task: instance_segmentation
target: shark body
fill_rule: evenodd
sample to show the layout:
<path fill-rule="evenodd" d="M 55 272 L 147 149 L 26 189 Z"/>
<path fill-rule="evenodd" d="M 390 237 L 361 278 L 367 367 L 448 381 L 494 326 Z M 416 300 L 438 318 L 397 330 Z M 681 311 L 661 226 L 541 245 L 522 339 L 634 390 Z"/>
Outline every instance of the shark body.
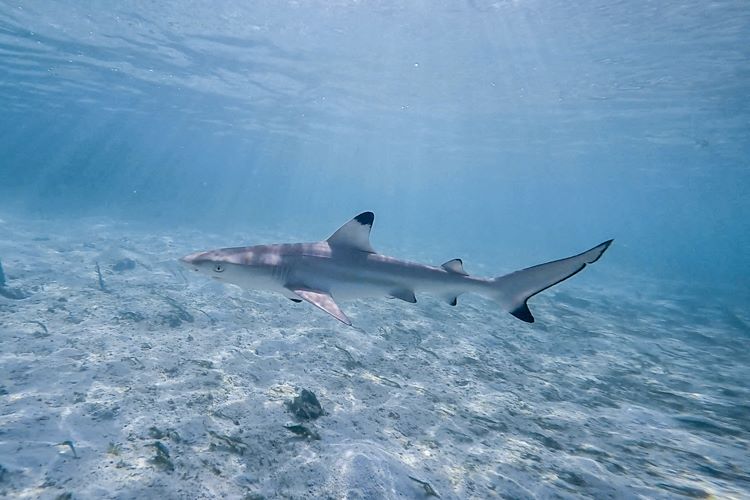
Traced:
<path fill-rule="evenodd" d="M 390 297 L 413 303 L 417 302 L 416 293 L 427 293 L 441 298 L 451 305 L 456 306 L 458 296 L 464 293 L 477 293 L 495 301 L 505 310 L 520 320 L 532 323 L 534 318 L 527 304 L 528 299 L 540 292 L 580 272 L 586 265 L 597 261 L 614 240 L 609 240 L 577 255 L 524 269 L 498 278 L 486 278 L 471 276 L 465 273 L 461 259 L 453 259 L 439 266 L 433 266 L 401 260 L 376 253 L 370 244 L 369 236 L 374 220 L 373 212 L 363 212 L 344 225 L 325 241 L 310 243 L 296 243 L 227 248 L 195 253 L 179 259 L 189 268 L 223 282 L 235 284 L 243 288 L 278 292 L 296 302 L 307 301 L 347 325 L 353 324 L 337 304 L 336 300 L 370 297 Z"/>

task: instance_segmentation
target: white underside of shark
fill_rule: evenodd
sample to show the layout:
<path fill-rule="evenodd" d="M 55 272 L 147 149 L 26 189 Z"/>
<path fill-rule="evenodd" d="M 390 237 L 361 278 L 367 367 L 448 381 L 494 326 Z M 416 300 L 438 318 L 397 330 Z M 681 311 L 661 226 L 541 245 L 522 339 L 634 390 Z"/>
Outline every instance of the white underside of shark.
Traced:
<path fill-rule="evenodd" d="M 370 244 L 369 238 L 374 218 L 373 212 L 363 212 L 344 225 L 325 241 L 310 243 L 296 243 L 227 248 L 195 253 L 179 259 L 188 267 L 218 280 L 249 289 L 278 292 L 295 301 L 307 301 L 347 325 L 353 324 L 338 305 L 337 300 L 372 297 L 391 297 L 415 304 L 418 292 L 436 296 L 455 306 L 459 295 L 466 293 L 477 293 L 497 302 L 503 309 L 519 319 L 531 323 L 534 319 L 527 305 L 528 298 L 578 273 L 587 265 L 597 261 L 614 240 L 609 240 L 577 255 L 524 269 L 498 278 L 486 278 L 471 276 L 465 273 L 461 259 L 453 259 L 437 267 L 397 259 L 376 253 Z"/>

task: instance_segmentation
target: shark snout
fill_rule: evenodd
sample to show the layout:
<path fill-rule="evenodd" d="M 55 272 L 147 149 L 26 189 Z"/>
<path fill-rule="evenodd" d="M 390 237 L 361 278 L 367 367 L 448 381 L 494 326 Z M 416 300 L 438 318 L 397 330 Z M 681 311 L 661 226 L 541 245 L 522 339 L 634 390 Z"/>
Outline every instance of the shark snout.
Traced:
<path fill-rule="evenodd" d="M 195 252 L 197 253 L 190 254 L 179 258 L 179 262 L 193 270 L 198 271 L 197 263 L 201 260 L 201 258 L 206 253 L 202 252 Z"/>

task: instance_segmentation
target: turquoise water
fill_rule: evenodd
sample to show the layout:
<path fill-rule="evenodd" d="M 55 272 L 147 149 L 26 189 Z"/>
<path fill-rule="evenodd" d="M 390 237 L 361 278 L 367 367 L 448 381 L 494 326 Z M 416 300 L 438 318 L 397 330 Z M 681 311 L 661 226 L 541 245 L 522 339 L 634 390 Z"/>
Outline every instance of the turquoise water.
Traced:
<path fill-rule="evenodd" d="M 0 495 L 138 498 L 153 492 L 170 497 L 261 495 L 267 497 L 418 497 L 427 493 L 411 476 L 427 482 L 444 498 L 749 496 L 748 426 L 750 231 L 750 7 L 744 2 L 586 2 L 117 2 L 0 2 L 0 256 L 9 291 L 0 304 Z M 361 330 L 349 330 L 314 309 L 272 295 L 213 285 L 182 273 L 174 261 L 183 254 L 214 247 L 321 239 L 364 209 L 376 212 L 372 246 L 383 253 L 434 264 L 461 256 L 469 274 L 494 276 L 584 250 L 611 237 L 616 242 L 598 264 L 530 302 L 538 323 L 525 326 L 480 298 L 468 298 L 453 309 L 429 297 L 414 305 L 383 299 L 342 304 Z M 301 387 L 316 392 L 329 414 L 319 420 L 320 441 L 288 438 L 284 403 Z M 156 438 L 172 450 L 172 470 L 151 462 Z M 215 435 L 236 437 L 251 451 L 240 453 Z M 182 437 L 154 437 L 149 428 L 171 429 Z M 136 263 L 134 270 L 115 268 L 126 257 Z M 56 443 L 76 442 L 76 456 Z"/>

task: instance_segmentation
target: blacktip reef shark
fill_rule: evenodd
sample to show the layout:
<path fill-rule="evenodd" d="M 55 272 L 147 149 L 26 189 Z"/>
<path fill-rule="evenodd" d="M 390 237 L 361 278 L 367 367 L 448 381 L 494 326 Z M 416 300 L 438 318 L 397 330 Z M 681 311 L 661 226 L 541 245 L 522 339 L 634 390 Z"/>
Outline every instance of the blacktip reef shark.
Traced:
<path fill-rule="evenodd" d="M 361 213 L 345 224 L 326 240 L 318 242 L 278 244 L 218 249 L 191 254 L 180 259 L 187 267 L 223 282 L 234 284 L 244 288 L 277 292 L 296 302 L 306 301 L 348 325 L 352 323 L 335 301 L 356 298 L 387 296 L 415 304 L 417 300 L 415 294 L 424 292 L 441 298 L 454 307 L 460 294 L 469 292 L 478 293 L 498 303 L 503 309 L 524 322 L 533 323 L 534 318 L 526 303 L 531 297 L 571 277 L 598 260 L 614 240 L 608 240 L 578 255 L 526 268 L 498 278 L 486 278 L 471 276 L 465 273 L 461 259 L 452 259 L 437 267 L 401 260 L 376 253 L 370 243 L 370 234 L 375 215 L 370 211 Z"/>

